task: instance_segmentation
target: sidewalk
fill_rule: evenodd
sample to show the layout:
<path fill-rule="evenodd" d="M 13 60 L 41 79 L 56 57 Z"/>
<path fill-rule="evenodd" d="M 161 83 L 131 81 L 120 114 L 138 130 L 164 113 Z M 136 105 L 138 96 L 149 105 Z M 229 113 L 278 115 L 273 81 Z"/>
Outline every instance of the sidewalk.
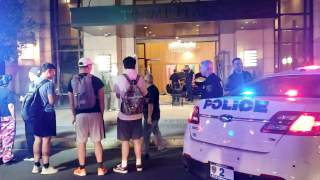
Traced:
<path fill-rule="evenodd" d="M 186 123 L 188 117 L 193 108 L 193 104 L 189 103 L 182 106 L 172 106 L 170 97 L 166 96 L 161 96 L 161 100 L 160 106 L 161 110 L 160 129 L 164 138 L 169 146 L 182 146 L 183 142 L 183 136 Z M 63 148 L 72 148 L 76 147 L 74 126 L 71 122 L 73 117 L 69 108 L 56 108 L 57 122 L 57 136 L 52 139 L 53 146 L 52 148 L 60 149 Z M 117 141 L 116 134 L 116 123 L 117 115 L 118 111 L 106 111 L 104 114 L 104 118 L 106 130 L 106 138 L 102 141 L 104 148 L 112 148 L 119 147 L 120 143 Z M 25 141 L 24 128 L 24 124 L 19 115 L 18 118 L 16 132 L 15 149 L 26 149 Z M 93 144 L 89 140 L 88 145 L 89 149 L 93 147 Z"/>

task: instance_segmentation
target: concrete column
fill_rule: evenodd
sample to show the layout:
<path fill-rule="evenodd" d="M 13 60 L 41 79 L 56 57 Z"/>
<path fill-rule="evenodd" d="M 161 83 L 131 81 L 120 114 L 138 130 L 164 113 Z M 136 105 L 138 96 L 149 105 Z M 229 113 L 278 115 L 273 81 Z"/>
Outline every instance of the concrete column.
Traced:
<path fill-rule="evenodd" d="M 275 57 L 274 54 L 274 29 L 264 29 L 263 32 L 263 56 L 262 54 L 263 62 L 263 74 L 269 74 L 274 73 L 274 61 Z"/>
<path fill-rule="evenodd" d="M 236 56 L 236 49 L 235 38 L 235 34 L 233 33 L 229 33 L 231 34 L 220 34 L 219 40 L 220 39 L 219 49 L 219 53 L 224 59 L 224 73 L 223 77 L 228 77 L 232 70 L 232 64 L 231 62 L 232 58 Z"/>
<path fill-rule="evenodd" d="M 314 17 L 314 32 L 313 36 L 314 36 L 313 42 L 314 42 L 313 46 L 314 50 L 314 64 L 320 65 L 320 0 L 314 0 L 314 11 L 313 9 L 314 14 L 313 19 Z"/>

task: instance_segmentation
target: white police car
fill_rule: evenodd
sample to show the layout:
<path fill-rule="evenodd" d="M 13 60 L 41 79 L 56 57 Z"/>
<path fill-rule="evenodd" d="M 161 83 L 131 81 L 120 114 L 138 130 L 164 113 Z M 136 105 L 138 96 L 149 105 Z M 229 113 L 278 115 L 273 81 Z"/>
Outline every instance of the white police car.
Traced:
<path fill-rule="evenodd" d="M 315 180 L 320 180 L 320 66 L 307 66 L 296 70 L 264 77 L 232 92 L 227 96 L 219 98 L 201 100 L 194 108 L 192 115 L 188 118 L 188 124 L 185 131 L 183 152 L 185 164 L 190 171 L 199 175 L 204 178 L 210 178 L 222 180 L 236 180 L 244 177 L 258 179 Z"/>

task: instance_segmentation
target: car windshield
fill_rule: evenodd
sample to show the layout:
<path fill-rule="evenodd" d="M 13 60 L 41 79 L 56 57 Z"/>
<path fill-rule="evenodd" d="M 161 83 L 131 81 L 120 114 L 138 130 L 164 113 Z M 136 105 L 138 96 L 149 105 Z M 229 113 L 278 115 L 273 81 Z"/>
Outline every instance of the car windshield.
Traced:
<path fill-rule="evenodd" d="M 234 96 L 248 95 L 259 96 L 276 96 L 297 97 L 301 97 L 320 98 L 320 75 L 287 75 L 289 76 L 268 77 L 245 85 L 231 92 L 229 95 Z"/>

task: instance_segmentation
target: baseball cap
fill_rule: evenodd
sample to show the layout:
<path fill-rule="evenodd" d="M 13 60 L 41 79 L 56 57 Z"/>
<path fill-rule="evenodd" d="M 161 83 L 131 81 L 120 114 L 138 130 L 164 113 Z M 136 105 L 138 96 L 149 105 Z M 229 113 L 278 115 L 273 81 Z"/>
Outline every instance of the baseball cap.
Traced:
<path fill-rule="evenodd" d="M 89 58 L 80 58 L 78 62 L 78 66 L 81 67 L 83 67 L 93 64 L 92 60 Z"/>

